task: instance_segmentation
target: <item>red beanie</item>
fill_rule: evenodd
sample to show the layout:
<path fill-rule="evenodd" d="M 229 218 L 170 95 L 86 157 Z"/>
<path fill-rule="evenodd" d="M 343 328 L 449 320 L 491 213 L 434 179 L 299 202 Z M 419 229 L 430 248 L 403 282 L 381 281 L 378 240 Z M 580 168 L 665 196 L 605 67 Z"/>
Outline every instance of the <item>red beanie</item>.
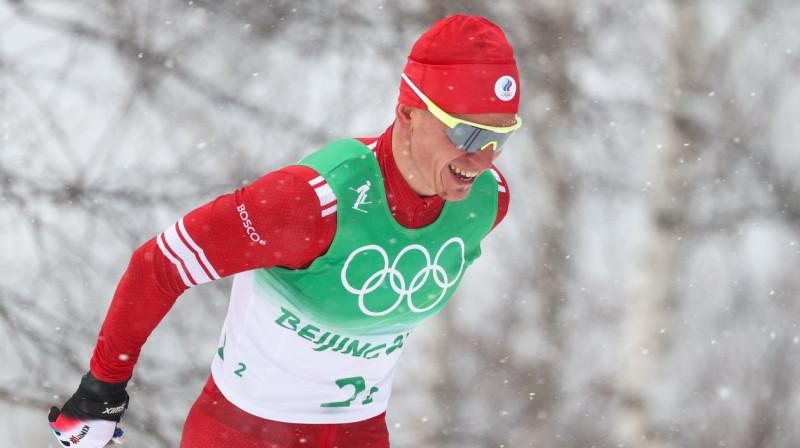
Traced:
<path fill-rule="evenodd" d="M 504 33 L 497 25 L 482 17 L 459 15 L 454 15 L 438 21 L 416 41 L 410 53 L 404 72 L 419 89 L 435 104 L 448 113 L 458 114 L 503 113 L 517 113 L 519 104 L 519 76 L 512 48 L 508 43 Z M 422 109 L 427 108 L 405 81 L 401 81 L 399 103 Z"/>

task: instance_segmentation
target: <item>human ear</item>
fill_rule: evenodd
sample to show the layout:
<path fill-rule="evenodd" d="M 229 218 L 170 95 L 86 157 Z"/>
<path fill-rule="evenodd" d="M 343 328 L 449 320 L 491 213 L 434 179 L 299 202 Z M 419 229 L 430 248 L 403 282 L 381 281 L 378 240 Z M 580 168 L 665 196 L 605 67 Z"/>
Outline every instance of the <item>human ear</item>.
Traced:
<path fill-rule="evenodd" d="M 414 109 L 413 107 L 398 103 L 395 109 L 396 116 L 395 123 L 395 128 L 399 127 L 404 132 L 411 132 L 412 128 L 412 119 L 411 114 Z"/>

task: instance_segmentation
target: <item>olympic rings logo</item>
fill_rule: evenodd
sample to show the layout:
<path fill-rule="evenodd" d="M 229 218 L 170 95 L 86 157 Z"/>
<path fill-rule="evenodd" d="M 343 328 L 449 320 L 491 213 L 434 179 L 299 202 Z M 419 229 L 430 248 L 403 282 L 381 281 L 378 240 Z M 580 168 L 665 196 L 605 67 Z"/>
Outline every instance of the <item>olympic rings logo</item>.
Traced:
<path fill-rule="evenodd" d="M 353 251 L 347 259 L 341 271 L 341 278 L 344 289 L 359 296 L 359 307 L 364 314 L 371 316 L 382 316 L 390 313 L 394 310 L 406 299 L 408 306 L 412 312 L 421 313 L 429 310 L 436 306 L 445 296 L 448 289 L 455 285 L 463 272 L 465 261 L 465 246 L 463 240 L 457 237 L 453 237 L 442 245 L 432 261 L 429 253 L 425 247 L 417 244 L 409 245 L 399 252 L 391 265 L 386 251 L 378 245 L 367 245 Z M 383 261 L 383 267 L 370 275 L 358 289 L 347 281 L 347 272 L 355 256 L 361 253 L 372 251 L 378 252 Z M 399 295 L 393 305 L 383 310 L 376 310 L 368 308 L 365 304 L 365 296 L 379 288 L 383 283 L 388 275 L 392 290 Z M 442 291 L 437 300 L 423 308 L 417 307 L 413 300 L 413 294 L 420 290 L 432 275 L 433 280 Z M 409 281 L 397 267 L 401 259 L 410 252 L 419 252 L 424 256 L 425 266 L 416 273 Z M 451 279 L 445 269 L 439 265 L 439 261 L 446 248 L 452 245 L 457 245 L 460 249 L 460 266 L 456 275 Z"/>

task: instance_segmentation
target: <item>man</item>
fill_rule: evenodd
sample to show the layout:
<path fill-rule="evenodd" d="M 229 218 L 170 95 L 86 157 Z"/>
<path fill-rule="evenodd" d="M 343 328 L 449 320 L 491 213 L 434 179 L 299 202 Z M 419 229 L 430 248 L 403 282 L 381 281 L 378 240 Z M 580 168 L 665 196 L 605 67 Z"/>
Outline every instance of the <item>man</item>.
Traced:
<path fill-rule="evenodd" d="M 395 122 L 379 138 L 338 140 L 291 166 L 269 173 L 250 185 L 192 211 L 135 252 L 113 298 L 87 373 L 77 391 L 61 409 L 51 408 L 51 427 L 64 446 L 99 447 L 124 437 L 116 426 L 129 403 L 125 388 L 146 339 L 182 292 L 192 286 L 235 274 L 230 304 L 208 382 L 187 417 L 180 447 L 389 447 L 385 416 L 395 364 L 412 329 L 444 307 L 471 262 L 480 255 L 480 241 L 504 218 L 510 197 L 504 179 L 492 165 L 507 139 L 518 128 L 519 80 L 512 49 L 499 27 L 483 18 L 457 15 L 438 21 L 414 44 L 402 75 Z"/>

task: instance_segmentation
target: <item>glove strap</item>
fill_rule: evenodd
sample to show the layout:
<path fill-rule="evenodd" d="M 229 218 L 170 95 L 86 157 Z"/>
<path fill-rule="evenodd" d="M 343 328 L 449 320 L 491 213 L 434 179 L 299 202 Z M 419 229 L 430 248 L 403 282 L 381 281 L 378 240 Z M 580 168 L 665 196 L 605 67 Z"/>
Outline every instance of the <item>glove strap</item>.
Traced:
<path fill-rule="evenodd" d="M 76 392 L 65 405 L 62 411 L 72 416 L 87 419 L 99 419 L 119 422 L 128 405 L 129 397 L 126 391 L 127 381 L 119 383 L 111 383 L 98 380 L 89 372 L 82 379 L 80 386 Z"/>
<path fill-rule="evenodd" d="M 96 419 L 106 420 L 119 422 L 128 405 L 128 398 L 127 395 L 123 401 L 97 401 L 84 397 L 79 398 L 74 404 L 79 411 L 84 414 Z"/>

